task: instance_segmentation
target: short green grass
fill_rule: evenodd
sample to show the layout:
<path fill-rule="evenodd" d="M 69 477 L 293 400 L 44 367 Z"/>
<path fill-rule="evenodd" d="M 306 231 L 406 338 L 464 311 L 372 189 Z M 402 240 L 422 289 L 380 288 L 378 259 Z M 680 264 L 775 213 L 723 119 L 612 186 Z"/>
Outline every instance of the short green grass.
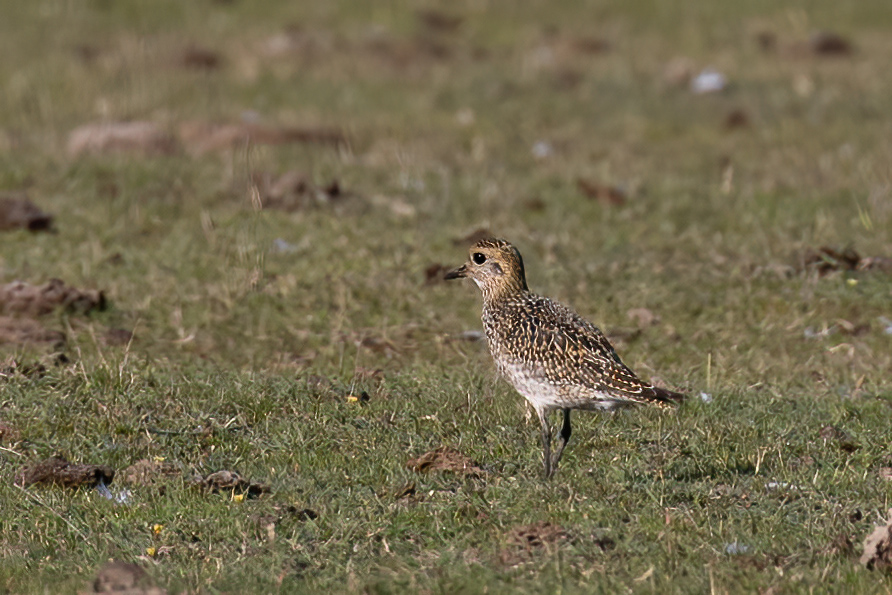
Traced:
<path fill-rule="evenodd" d="M 892 488 L 879 469 L 892 466 L 892 339 L 880 317 L 892 319 L 892 277 L 877 271 L 837 271 L 823 277 L 798 265 L 807 248 L 852 246 L 865 256 L 892 256 L 891 6 L 884 2 L 522 2 L 518 7 L 469 1 L 422 7 L 462 19 L 456 30 L 430 28 L 415 3 L 125 2 L 4 2 L 0 29 L 0 189 L 21 190 L 57 218 L 57 234 L 4 233 L 0 239 L 0 282 L 62 280 L 107 292 L 111 308 L 87 317 L 56 313 L 41 322 L 66 333 L 68 365 L 42 349 L 3 344 L 3 357 L 49 365 L 44 377 L 14 376 L 0 383 L 0 420 L 16 428 L 18 439 L 0 444 L 0 590 L 11 593 L 76 592 L 110 559 L 137 561 L 170 592 L 889 592 L 892 578 L 857 565 L 863 538 L 887 514 Z M 514 390 L 496 377 L 484 345 L 455 340 L 462 331 L 479 330 L 479 296 L 470 284 L 424 283 L 427 266 L 459 264 L 466 256 L 461 237 L 482 226 L 514 242 L 524 254 L 531 288 L 571 304 L 613 336 L 625 361 L 642 375 L 694 396 L 678 412 L 631 410 L 609 415 L 575 414 L 574 437 L 554 481 L 542 482 L 537 425 Z M 142 119 L 174 129 L 184 120 L 238 122 L 248 110 L 264 124 L 340 127 L 350 145 L 249 146 L 197 156 L 67 155 L 67 133 L 87 121 Z M 184 473 L 150 488 L 112 483 L 113 494 L 130 489 L 125 504 L 105 499 L 95 490 L 21 489 L 12 480 L 22 467 L 59 452 L 74 461 L 124 468 L 141 459 L 163 458 Z M 348 195 L 340 202 L 288 212 L 253 208 L 251 180 L 292 170 L 321 186 L 336 179 Z M 443 444 L 458 449 L 486 469 L 480 478 L 414 473 L 405 462 Z M 192 488 L 189 477 L 228 468 L 271 487 L 271 494 L 242 501 Z M 724 71 L 732 85 L 720 95 L 696 96 L 665 78 L 676 58 Z M 527 551 L 511 540 L 512 530 L 542 520 L 563 526 L 567 539 Z M 850 56 L 816 58 L 801 49 L 815 30 L 835 30 L 855 43 Z M 625 188 L 627 204 L 612 207 L 581 196 L 577 178 Z M 193 45 L 219 52 L 222 66 L 209 72 L 182 67 L 180 56 Z M 109 327 L 134 330 L 131 346 L 107 346 L 101 338 Z M 627 311 L 647 307 L 660 321 L 636 333 Z M 745 110 L 750 125 L 728 131 L 722 123 L 732 110 Z M 776 35 L 776 51 L 759 50 L 758 32 Z M 532 155 L 537 141 L 553 148 L 545 159 Z M 293 42 L 285 51 L 270 49 L 286 32 Z M 594 38 L 609 43 L 606 53 L 587 50 Z"/>

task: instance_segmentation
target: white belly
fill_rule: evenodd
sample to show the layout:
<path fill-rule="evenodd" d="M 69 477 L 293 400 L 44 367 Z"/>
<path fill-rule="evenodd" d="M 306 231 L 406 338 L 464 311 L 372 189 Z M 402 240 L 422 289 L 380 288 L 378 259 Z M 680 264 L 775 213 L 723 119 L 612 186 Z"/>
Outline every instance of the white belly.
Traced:
<path fill-rule="evenodd" d="M 526 398 L 536 410 L 546 413 L 558 408 L 583 409 L 595 409 L 610 410 L 622 403 L 608 394 L 571 384 L 558 384 L 544 380 L 544 373 L 539 372 L 527 364 L 503 362 L 499 367 L 500 371 L 522 396 Z"/>

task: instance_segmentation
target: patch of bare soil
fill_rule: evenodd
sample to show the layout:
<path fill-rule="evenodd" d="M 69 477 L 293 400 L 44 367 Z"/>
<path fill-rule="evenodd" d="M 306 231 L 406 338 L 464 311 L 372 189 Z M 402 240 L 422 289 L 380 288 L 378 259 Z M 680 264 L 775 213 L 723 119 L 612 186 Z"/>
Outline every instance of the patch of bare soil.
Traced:
<path fill-rule="evenodd" d="M 777 52 L 784 56 L 791 58 L 806 58 L 810 57 L 825 58 L 848 57 L 855 53 L 855 45 L 851 40 L 837 33 L 830 31 L 814 31 L 807 40 L 795 40 L 782 43 L 774 32 L 762 30 L 756 33 L 755 39 L 760 49 L 767 53 Z"/>
<path fill-rule="evenodd" d="M 84 124 L 71 131 L 68 138 L 67 150 L 71 156 L 110 154 L 135 153 L 146 155 L 168 155 L 177 151 L 177 139 L 158 124 L 148 121 L 132 121 L 130 122 L 104 122 Z"/>
<path fill-rule="evenodd" d="M 83 595 L 99 593 L 115 593 L 119 595 L 166 595 L 167 591 L 159 587 L 155 586 L 154 582 L 142 568 L 135 564 L 118 561 L 111 561 L 101 569 L 88 589 L 79 591 L 79 595 Z"/>
<path fill-rule="evenodd" d="M 342 189 L 340 184 L 336 179 L 324 186 L 318 186 L 312 183 L 308 177 L 301 172 L 294 170 L 275 176 L 268 174 L 256 174 L 253 178 L 254 185 L 257 189 L 262 208 L 292 212 L 316 206 L 324 206 L 336 203 L 353 195 Z"/>
<path fill-rule="evenodd" d="M 366 333 L 361 331 L 354 333 L 350 333 L 345 336 L 345 340 L 351 342 L 358 347 L 389 358 L 404 352 L 406 347 L 405 341 L 400 341 L 400 345 L 388 338 L 377 335 L 364 334 Z M 402 337 L 407 340 L 411 337 Z"/>
<path fill-rule="evenodd" d="M 863 545 L 864 549 L 863 553 L 860 559 L 860 563 L 869 569 L 874 569 L 889 570 L 892 566 L 892 509 L 888 509 L 889 521 L 884 525 L 875 527 L 874 531 L 866 538 Z"/>
<path fill-rule="evenodd" d="M 631 321 L 635 322 L 638 328 L 643 328 L 656 325 L 660 323 L 660 317 L 647 308 L 640 307 L 630 309 L 626 312 L 627 316 Z"/>
<path fill-rule="evenodd" d="M 263 125 L 251 123 L 218 123 L 195 121 L 181 123 L 178 130 L 180 140 L 190 153 L 198 155 L 214 151 L 228 150 L 249 144 L 262 145 L 276 145 L 300 143 L 332 145 L 347 145 L 347 138 L 340 129 L 317 127 L 296 127 Z"/>
<path fill-rule="evenodd" d="M 94 310 L 104 310 L 106 306 L 106 300 L 103 292 L 98 290 L 80 290 L 66 285 L 62 280 L 53 279 L 43 285 L 37 286 L 21 281 L 16 281 L 0 286 L 0 314 L 39 316 L 49 313 L 60 307 L 69 312 L 80 314 L 86 314 Z"/>
<path fill-rule="evenodd" d="M 0 420 L 0 444 L 9 444 L 17 442 L 21 436 L 20 432 L 12 425 L 4 421 Z"/>
<path fill-rule="evenodd" d="M 199 121 L 189 121 L 181 123 L 174 134 L 161 125 L 150 121 L 131 121 L 127 122 L 103 122 L 83 124 L 69 133 L 67 149 L 71 156 L 119 154 L 160 155 L 176 154 L 184 148 L 192 154 L 199 155 L 214 151 L 230 150 L 247 144 L 266 145 L 277 145 L 299 143 L 310 143 L 340 146 L 349 144 L 342 130 L 334 128 L 263 125 L 249 122 L 229 123 L 218 123 Z M 193 48 L 181 57 L 182 65 L 192 68 L 214 69 L 218 67 L 219 58 L 216 54 Z"/>
<path fill-rule="evenodd" d="M 831 425 L 828 425 L 823 427 L 819 433 L 819 437 L 823 440 L 825 444 L 832 444 L 837 446 L 845 452 L 850 453 L 861 448 L 848 433 L 841 429 Z"/>
<path fill-rule="evenodd" d="M 41 378 L 46 374 L 47 370 L 45 365 L 37 361 L 29 363 L 20 361 L 11 357 L 0 363 L 0 380 L 9 379 L 16 376 L 21 376 L 29 379 L 33 378 L 37 379 Z"/>
<path fill-rule="evenodd" d="M 249 498 L 253 498 L 270 492 L 270 487 L 266 485 L 252 482 L 244 478 L 239 474 L 235 472 L 227 470 L 222 470 L 203 477 L 196 478 L 193 482 L 196 486 L 207 490 L 214 493 L 224 491 L 232 492 L 234 494 L 244 495 Z"/>
<path fill-rule="evenodd" d="M 508 535 L 508 542 L 525 549 L 535 549 L 549 546 L 566 541 L 569 537 L 566 531 L 560 526 L 547 521 L 541 521 L 534 524 L 519 526 L 511 530 Z"/>
<path fill-rule="evenodd" d="M 727 113 L 723 121 L 723 125 L 725 129 L 730 130 L 745 128 L 750 126 L 751 120 L 748 112 L 740 108 L 736 108 Z"/>
<path fill-rule="evenodd" d="M 577 187 L 582 194 L 588 198 L 609 206 L 621 206 L 625 204 L 628 198 L 626 192 L 616 186 L 607 185 L 582 178 L 576 180 Z"/>
<path fill-rule="evenodd" d="M 26 229 L 33 232 L 40 231 L 50 231 L 52 227 L 53 216 L 44 212 L 32 202 L 28 198 L 24 192 L 0 193 L 0 231 L 16 229 Z"/>
<path fill-rule="evenodd" d="M 410 481 L 400 488 L 394 492 L 394 499 L 399 500 L 406 498 L 412 499 L 416 496 L 417 492 L 417 487 L 415 481 Z"/>
<path fill-rule="evenodd" d="M 808 47 L 813 54 L 820 56 L 846 56 L 853 53 L 854 47 L 851 41 L 844 37 L 836 33 L 827 31 L 817 31 L 810 36 Z"/>
<path fill-rule="evenodd" d="M 317 519 L 319 515 L 315 510 L 308 508 L 301 508 L 292 504 L 286 505 L 275 504 L 271 513 L 259 515 L 252 515 L 251 520 L 255 522 L 258 528 L 266 531 L 268 535 L 274 535 L 276 526 L 277 527 L 284 522 L 291 521 L 304 522 Z"/>
<path fill-rule="evenodd" d="M 829 556 L 841 556 L 847 558 L 851 557 L 854 553 L 854 545 L 849 535 L 843 533 L 839 533 L 822 549 L 822 553 Z"/>
<path fill-rule="evenodd" d="M 119 477 L 120 481 L 124 483 L 141 486 L 154 486 L 167 480 L 180 476 L 181 472 L 177 466 L 171 463 L 146 459 L 142 459 L 131 465 L 120 472 Z"/>
<path fill-rule="evenodd" d="M 486 475 L 486 471 L 480 467 L 477 463 L 457 450 L 447 446 L 442 446 L 434 450 L 426 453 L 415 459 L 411 459 L 406 463 L 409 468 L 418 473 L 426 473 L 434 471 L 449 472 L 471 477 L 481 477 Z"/>
<path fill-rule="evenodd" d="M 103 343 L 107 346 L 125 346 L 132 342 L 134 338 L 133 332 L 125 329 L 117 328 L 107 328 L 101 338 Z"/>
<path fill-rule="evenodd" d="M 876 270 L 892 274 L 892 258 L 882 257 L 862 257 L 857 251 L 850 247 L 840 249 L 828 246 L 823 246 L 816 249 L 807 249 L 800 257 L 800 270 L 816 270 L 821 277 L 835 271 L 856 271 Z"/>
<path fill-rule="evenodd" d="M 0 344 L 30 345 L 37 344 L 50 344 L 57 347 L 65 346 L 65 335 L 59 331 L 48 330 L 38 321 L 25 318 L 14 318 L 6 316 L 0 316 Z"/>
<path fill-rule="evenodd" d="M 419 10 L 416 14 L 419 23 L 432 33 L 442 33 L 446 34 L 455 32 L 459 29 L 465 19 L 458 14 L 448 13 L 434 9 L 427 9 L 425 10 Z"/>
<path fill-rule="evenodd" d="M 543 550 L 551 550 L 565 543 L 569 542 L 570 536 L 564 528 L 556 524 L 546 521 L 542 521 L 532 524 L 515 527 L 508 532 L 505 539 L 507 545 L 499 554 L 499 558 L 502 564 L 509 566 L 515 566 L 534 559 L 537 553 Z"/>
<path fill-rule="evenodd" d="M 376 35 L 361 42 L 353 47 L 353 51 L 367 57 L 375 59 L 381 66 L 400 71 L 405 75 L 411 72 L 415 74 L 433 63 L 449 61 L 455 58 L 455 45 L 451 43 L 442 35 L 427 35 L 421 34 L 412 39 L 399 39 Z"/>
<path fill-rule="evenodd" d="M 209 71 L 218 69 L 223 64 L 223 59 L 220 53 L 210 49 L 194 45 L 185 49 L 180 57 L 179 62 L 184 68 Z"/>
<path fill-rule="evenodd" d="M 69 488 L 87 487 L 92 488 L 101 482 L 107 485 L 113 481 L 116 472 L 107 466 L 71 463 L 61 456 L 56 456 L 25 468 L 16 474 L 15 483 L 23 487 L 34 485 L 54 485 Z"/>

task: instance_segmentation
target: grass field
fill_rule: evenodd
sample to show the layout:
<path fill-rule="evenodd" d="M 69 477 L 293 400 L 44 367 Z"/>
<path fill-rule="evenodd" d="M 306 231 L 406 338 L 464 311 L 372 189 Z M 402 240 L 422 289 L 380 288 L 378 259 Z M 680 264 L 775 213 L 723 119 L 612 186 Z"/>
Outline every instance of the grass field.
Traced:
<path fill-rule="evenodd" d="M 68 287 L 104 292 L 105 309 L 1 313 L 38 334 L 0 337 L 0 593 L 87 593 L 109 559 L 137 563 L 157 587 L 171 593 L 416 592 L 889 593 L 891 574 L 859 565 L 863 541 L 892 506 L 892 276 L 892 150 L 892 5 L 886 1 L 733 2 L 326 2 L 1 0 L 0 41 L 0 192 L 24 193 L 54 220 L 54 232 L 0 231 L 0 284 L 61 279 Z M 693 396 L 680 410 L 574 415 L 574 436 L 553 481 L 542 482 L 538 422 L 512 388 L 497 377 L 479 332 L 480 297 L 471 283 L 441 283 L 442 269 L 465 261 L 468 237 L 481 228 L 515 243 L 524 255 L 530 289 L 568 303 L 610 335 L 624 361 L 644 378 Z M 22 470 L 55 455 L 118 471 L 108 490 L 19 484 Z M 78 144 L 73 132 L 86 124 L 146 121 L 152 139 Z M 470 468 L 451 472 L 414 470 L 409 462 L 442 446 Z M 194 478 L 233 470 L 265 492 L 202 488 Z M 695 94 L 689 80 L 709 66 L 728 78 L 721 92 Z"/>

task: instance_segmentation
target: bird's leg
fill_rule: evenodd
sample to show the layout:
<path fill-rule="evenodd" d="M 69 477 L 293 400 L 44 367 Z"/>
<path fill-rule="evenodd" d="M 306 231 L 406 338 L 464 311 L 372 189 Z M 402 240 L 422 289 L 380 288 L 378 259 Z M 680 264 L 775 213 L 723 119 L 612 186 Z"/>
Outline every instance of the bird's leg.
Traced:
<path fill-rule="evenodd" d="M 551 463 L 551 430 L 547 418 L 546 412 L 542 410 L 537 410 L 541 426 L 541 434 L 543 449 L 543 458 L 545 479 L 549 479 L 553 474 L 554 470 Z"/>
<path fill-rule="evenodd" d="M 552 467 L 555 471 L 562 456 L 562 453 L 570 438 L 572 433 L 570 418 L 570 409 L 567 408 L 562 409 L 563 415 L 563 422 L 560 434 L 560 443 L 551 463 Z"/>

